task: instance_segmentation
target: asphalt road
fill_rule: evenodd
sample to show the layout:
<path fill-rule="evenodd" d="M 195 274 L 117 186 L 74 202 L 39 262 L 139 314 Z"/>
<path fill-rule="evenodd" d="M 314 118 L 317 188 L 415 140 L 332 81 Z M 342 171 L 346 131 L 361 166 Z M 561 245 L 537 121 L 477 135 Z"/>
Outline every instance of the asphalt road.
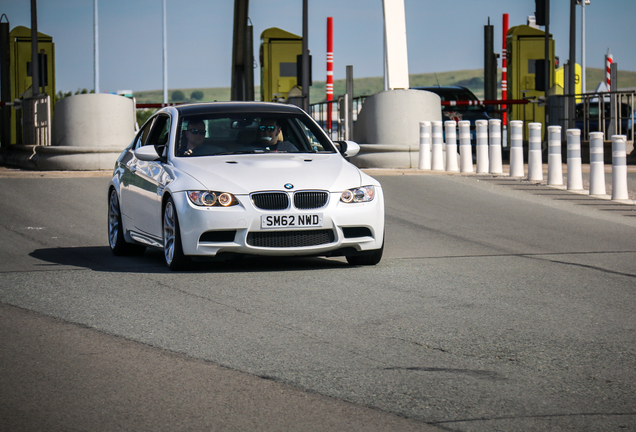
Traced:
<path fill-rule="evenodd" d="M 377 267 L 348 267 L 343 259 L 252 259 L 234 263 L 208 265 L 188 273 L 167 272 L 157 251 L 129 259 L 111 256 L 106 241 L 106 177 L 0 177 L 0 326 L 0 430 L 451 430 L 455 431 L 636 430 L 636 207 L 499 176 L 379 175 L 387 197 L 387 232 L 385 257 Z"/>

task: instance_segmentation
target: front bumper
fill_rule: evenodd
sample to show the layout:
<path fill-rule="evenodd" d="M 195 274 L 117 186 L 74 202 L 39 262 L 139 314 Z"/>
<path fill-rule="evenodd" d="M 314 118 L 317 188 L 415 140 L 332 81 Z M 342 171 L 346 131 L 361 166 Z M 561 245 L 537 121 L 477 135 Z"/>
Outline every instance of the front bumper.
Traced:
<path fill-rule="evenodd" d="M 382 247 L 384 235 L 384 199 L 381 187 L 377 186 L 374 200 L 367 203 L 344 203 L 340 201 L 340 192 L 330 193 L 327 205 L 319 209 L 309 210 L 299 210 L 292 207 L 281 211 L 261 210 L 255 207 L 248 195 L 238 196 L 239 205 L 225 208 L 217 207 L 199 207 L 191 203 L 184 192 L 175 193 L 173 197 L 178 213 L 184 254 L 189 256 L 210 257 L 226 253 L 235 254 L 275 256 L 329 255 L 338 250 L 345 249 L 358 252 L 375 250 Z M 322 227 L 310 228 L 281 228 L 265 229 L 261 228 L 261 216 L 274 214 L 289 215 L 304 215 L 320 213 L 322 217 Z"/>

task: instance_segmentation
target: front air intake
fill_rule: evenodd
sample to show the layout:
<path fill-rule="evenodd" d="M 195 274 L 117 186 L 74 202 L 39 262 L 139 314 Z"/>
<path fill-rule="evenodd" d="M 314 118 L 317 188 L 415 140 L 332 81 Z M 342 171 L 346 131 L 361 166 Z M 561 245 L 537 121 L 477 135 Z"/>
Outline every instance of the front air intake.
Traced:
<path fill-rule="evenodd" d="M 313 230 L 283 231 L 261 232 L 250 232 L 247 237 L 247 243 L 252 246 L 270 248 L 294 248 L 314 246 L 331 243 L 333 242 L 335 237 L 333 231 L 327 229 L 325 230 Z"/>

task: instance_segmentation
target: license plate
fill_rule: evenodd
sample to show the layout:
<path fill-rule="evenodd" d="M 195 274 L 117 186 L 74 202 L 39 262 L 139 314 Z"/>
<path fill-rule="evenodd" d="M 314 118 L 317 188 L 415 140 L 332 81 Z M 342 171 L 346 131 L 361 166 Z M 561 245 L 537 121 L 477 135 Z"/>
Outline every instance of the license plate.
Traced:
<path fill-rule="evenodd" d="M 295 228 L 318 227 L 322 227 L 323 223 L 322 214 L 294 214 L 290 215 L 265 215 L 261 216 L 261 229 L 274 228 Z"/>

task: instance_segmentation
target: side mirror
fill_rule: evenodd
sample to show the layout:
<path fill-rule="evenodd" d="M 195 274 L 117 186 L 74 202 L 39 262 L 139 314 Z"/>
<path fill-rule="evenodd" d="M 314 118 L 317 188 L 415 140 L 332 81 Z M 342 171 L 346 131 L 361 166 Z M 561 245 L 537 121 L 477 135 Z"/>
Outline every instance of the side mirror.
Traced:
<path fill-rule="evenodd" d="M 352 141 L 337 141 L 335 142 L 338 146 L 341 154 L 345 157 L 352 157 L 358 154 L 360 150 L 360 146 L 356 142 Z"/>
<path fill-rule="evenodd" d="M 155 146 L 151 145 L 146 145 L 134 150 L 135 157 L 140 160 L 145 161 L 157 161 L 161 159 L 155 148 Z"/>

